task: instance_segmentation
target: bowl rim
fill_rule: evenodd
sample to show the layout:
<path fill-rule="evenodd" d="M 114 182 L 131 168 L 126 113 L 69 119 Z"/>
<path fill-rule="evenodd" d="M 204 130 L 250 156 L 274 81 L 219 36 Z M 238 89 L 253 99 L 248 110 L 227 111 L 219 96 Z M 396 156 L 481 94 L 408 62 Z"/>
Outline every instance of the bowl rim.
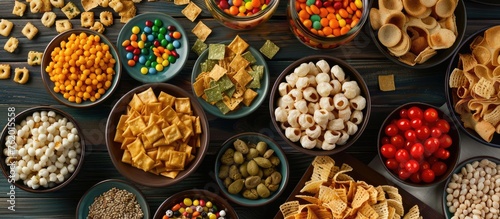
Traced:
<path fill-rule="evenodd" d="M 153 187 L 163 187 L 172 185 L 177 183 L 188 177 L 195 172 L 202 162 L 208 149 L 210 142 L 210 135 L 207 117 L 202 107 L 195 101 L 190 93 L 183 89 L 175 85 L 167 83 L 149 83 L 138 86 L 132 89 L 118 99 L 112 108 L 106 121 L 105 141 L 107 150 L 114 167 L 116 168 L 121 175 L 137 184 Z M 184 97 L 190 97 L 191 107 L 198 109 L 193 110 L 200 118 L 200 122 L 202 126 L 202 132 L 201 136 L 205 136 L 206 140 L 205 145 L 201 145 L 197 153 L 198 156 L 190 163 L 187 169 L 183 170 L 174 179 L 166 177 L 154 175 L 153 173 L 147 173 L 162 179 L 162 183 L 154 183 L 133 177 L 134 173 L 141 172 L 145 172 L 121 161 L 121 156 L 115 155 L 110 148 L 117 144 L 114 140 L 114 135 L 116 132 L 115 128 L 116 124 L 111 124 L 115 118 L 120 116 L 113 116 L 113 114 L 123 113 L 124 111 L 117 112 L 117 108 L 129 101 L 134 94 L 145 90 L 151 87 L 153 90 L 160 89 L 163 91 L 168 90 L 168 91 L 173 90 L 174 92 L 179 93 Z M 130 168 L 131 172 L 126 171 L 124 168 L 118 168 L 124 165 L 129 165 L 125 166 L 126 170 Z"/>
<path fill-rule="evenodd" d="M 254 90 L 255 92 L 262 91 L 262 94 L 259 94 L 256 99 L 253 100 L 250 106 L 240 106 L 240 108 L 235 111 L 231 111 L 224 115 L 216 106 L 210 104 L 200 97 L 195 95 L 193 86 L 196 78 L 201 72 L 196 72 L 201 70 L 199 66 L 202 63 L 200 62 L 208 59 L 208 49 L 206 49 L 198 56 L 192 69 L 191 78 L 191 87 L 193 90 L 193 94 L 194 98 L 198 101 L 204 110 L 212 115 L 216 116 L 220 118 L 229 119 L 238 119 L 246 116 L 253 113 L 260 107 L 267 97 L 269 91 L 270 83 L 269 85 L 270 76 L 269 69 L 267 63 L 264 58 L 257 49 L 249 45 L 248 49 L 252 54 L 253 56 L 257 56 L 263 61 L 262 64 L 258 64 L 264 66 L 264 73 L 261 79 L 261 87 Z M 231 41 L 227 40 L 219 43 L 220 44 L 224 44 L 227 46 Z M 247 110 L 242 113 L 242 108 Z M 202 58 L 207 58 L 203 60 Z"/>
<path fill-rule="evenodd" d="M 397 181 L 405 185 L 415 187 L 428 187 L 436 185 L 441 183 L 447 179 L 452 173 L 454 169 L 459 161 L 461 153 L 461 138 L 460 133 L 455 123 L 450 116 L 438 107 L 432 105 L 424 102 L 408 102 L 399 106 L 389 113 L 382 123 L 378 132 L 377 139 L 377 156 L 383 167 L 390 176 Z M 416 183 L 409 181 L 401 179 L 394 174 L 388 168 L 385 164 L 384 159 L 380 153 L 381 141 L 382 133 L 385 127 L 393 118 L 399 110 L 404 108 L 408 108 L 415 105 L 419 105 L 428 107 L 436 109 L 441 118 L 447 120 L 450 125 L 450 129 L 449 133 L 454 130 L 458 142 L 454 142 L 451 147 L 455 146 L 456 147 L 453 153 L 451 151 L 449 155 L 456 154 L 453 160 L 449 160 L 452 165 L 447 167 L 447 171 L 438 179 L 437 176 L 434 181 L 430 183 Z"/>
<path fill-rule="evenodd" d="M 78 132 L 80 140 L 80 145 L 81 149 L 79 162 L 76 166 L 74 171 L 64 182 L 60 183 L 53 187 L 47 188 L 40 187 L 37 189 L 33 189 L 22 183 L 21 180 L 15 181 L 10 181 L 9 174 L 10 176 L 10 169 L 7 169 L 7 164 L 5 164 L 5 156 L 2 151 L 0 155 L 1 162 L 0 166 L 2 170 L 3 175 L 8 179 L 10 184 L 25 191 L 35 193 L 46 193 L 56 191 L 61 189 L 69 184 L 77 176 L 83 165 L 85 154 L 86 145 L 85 144 L 85 138 L 83 132 L 81 128 L 75 119 L 68 113 L 58 108 L 46 105 L 42 105 L 28 108 L 20 112 L 15 114 L 15 121 L 22 121 L 28 116 L 35 112 L 46 111 L 53 111 L 57 114 L 66 118 L 73 123 Z M 7 136 L 9 127 L 14 127 L 9 125 L 10 124 L 18 125 L 18 123 L 10 123 L 10 120 L 4 127 L 0 136 L 0 148 L 4 149 L 5 145 L 5 137 Z"/>
<path fill-rule="evenodd" d="M 230 137 L 222 143 L 220 148 L 217 154 L 214 167 L 215 177 L 216 182 L 224 197 L 239 205 L 247 207 L 254 207 L 263 206 L 269 203 L 274 201 L 279 198 L 286 188 L 289 180 L 290 172 L 288 160 L 286 154 L 279 144 L 270 137 L 261 133 L 255 132 L 243 132 L 234 135 Z M 269 142 L 268 147 L 276 148 L 275 153 L 279 153 L 282 157 L 280 165 L 285 169 L 285 173 L 281 173 L 282 177 L 282 181 L 277 191 L 273 192 L 271 196 L 267 198 L 262 198 L 254 200 L 246 199 L 238 194 L 239 198 L 247 200 L 246 202 L 241 201 L 229 194 L 224 187 L 223 183 L 218 176 L 219 171 L 219 167 L 221 164 L 220 160 L 226 148 L 230 147 L 235 140 L 241 138 L 257 138 L 264 139 Z"/>
<path fill-rule="evenodd" d="M 493 157 L 491 156 L 486 156 L 482 155 L 480 156 L 476 156 L 468 158 L 458 163 L 453 170 L 451 175 L 452 175 L 459 172 L 461 168 L 465 166 L 467 164 L 484 159 L 487 159 L 500 165 L 500 158 Z M 446 206 L 446 200 L 447 192 L 446 190 L 449 183 L 452 178 L 450 175 L 445 182 L 441 200 L 441 204 L 443 215 L 444 215 L 446 219 L 450 219 L 449 215 L 447 214 L 451 214 L 449 211 L 448 206 Z"/>
<path fill-rule="evenodd" d="M 444 84 L 444 88 L 446 99 L 446 104 L 448 109 L 450 113 L 450 116 L 453 120 L 456 125 L 467 135 L 476 141 L 483 144 L 496 148 L 500 148 L 500 144 L 491 143 L 495 140 L 500 141 L 500 137 L 498 134 L 494 134 L 494 138 L 492 142 L 488 142 L 483 139 L 473 130 L 464 127 L 463 122 L 462 122 L 459 114 L 457 114 L 452 103 L 453 100 L 452 95 L 455 95 L 450 91 L 452 90 L 449 86 L 449 81 L 450 75 L 453 69 L 457 67 L 458 60 L 458 56 L 462 50 L 470 52 L 469 45 L 472 41 L 476 37 L 483 33 L 488 29 L 495 26 L 499 26 L 499 24 L 492 24 L 494 25 L 489 25 L 478 30 L 473 33 L 464 40 L 461 43 L 451 57 L 451 60 L 448 65 L 445 76 Z"/>
<path fill-rule="evenodd" d="M 122 54 L 123 50 L 122 51 L 120 39 L 122 35 L 136 25 L 136 21 L 142 19 L 154 19 L 160 17 L 164 18 L 173 23 L 181 34 L 183 43 L 182 44 L 182 50 L 184 50 L 186 54 L 180 58 L 176 60 L 175 64 L 180 66 L 175 67 L 179 69 L 177 71 L 171 72 L 167 76 L 160 80 L 153 80 L 152 77 L 146 77 L 149 75 L 144 75 L 139 72 L 129 72 L 133 70 L 125 63 L 123 63 L 123 70 L 132 78 L 142 83 L 157 83 L 166 82 L 174 78 L 183 70 L 185 65 L 188 60 L 189 52 L 190 52 L 189 47 L 190 48 L 188 36 L 184 28 L 179 21 L 175 18 L 165 13 L 161 12 L 145 12 L 140 14 L 139 14 L 134 17 L 122 27 L 118 33 L 117 40 L 117 54 L 121 59 L 126 60 L 125 54 Z M 156 73 L 156 75 L 165 74 L 169 71 L 168 70 L 162 73 Z"/>
<path fill-rule="evenodd" d="M 132 193 L 136 193 L 138 194 L 134 194 L 139 205 L 140 205 L 139 200 L 142 200 L 145 204 L 146 209 L 142 209 L 142 205 L 141 208 L 142 210 L 144 215 L 144 219 L 148 219 L 151 217 L 150 214 L 150 208 L 145 196 L 143 192 L 136 186 L 135 185 L 124 180 L 118 179 L 105 179 L 93 185 L 88 189 L 85 192 L 81 197 L 78 202 L 76 209 L 76 213 L 75 218 L 79 218 L 79 214 L 81 210 L 81 208 L 83 204 L 84 199 L 95 189 L 100 187 L 104 187 L 108 186 L 109 183 L 117 184 L 121 187 L 129 187 L 124 189 L 129 192 Z M 98 197 L 98 196 L 103 194 L 101 193 L 94 197 L 94 198 Z M 132 191 L 128 190 L 132 188 Z M 123 189 L 124 188 L 117 188 L 119 189 Z M 116 186 L 112 186 L 111 188 Z"/>
<path fill-rule="evenodd" d="M 412 69 L 427 69 L 438 65 L 449 59 L 454 52 L 457 51 L 465 36 L 467 27 L 467 12 L 466 7 L 464 1 L 459 1 L 454 13 L 457 12 L 457 8 L 461 8 L 459 9 L 464 11 L 462 16 L 464 21 L 463 28 L 459 28 L 459 25 L 457 25 L 458 34 L 453 46 L 444 50 L 438 50 L 438 53 L 451 49 L 453 50 L 449 54 L 444 56 L 443 58 L 432 63 L 429 61 L 436 60 L 436 56 L 432 57 L 426 62 L 422 64 L 416 64 L 413 66 L 408 65 L 400 61 L 394 56 L 391 55 L 387 50 L 387 48 L 380 43 L 377 36 L 374 34 L 378 32 L 371 27 L 371 22 L 367 22 L 368 24 L 367 28 L 373 42 L 381 53 L 388 59 L 397 64 L 404 67 Z M 371 1 L 370 8 L 377 6 L 378 8 L 378 1 L 374 0 L 375 1 Z"/>
<path fill-rule="evenodd" d="M 234 216 L 236 217 L 231 217 L 231 219 L 238 219 L 239 217 L 233 206 L 225 199 L 221 196 L 215 193 L 208 190 L 193 188 L 195 189 L 184 190 L 176 193 L 168 197 L 160 204 L 155 213 L 153 217 L 154 218 L 162 219 L 161 218 L 161 217 L 164 213 L 164 211 L 160 211 L 163 209 L 168 207 L 167 204 L 177 198 L 180 198 L 185 197 L 188 195 L 199 197 L 197 196 L 203 196 L 212 199 L 216 199 L 218 206 L 222 205 L 222 206 L 226 207 L 226 213 L 230 216 Z M 212 203 L 215 200 L 211 200 Z"/>
<path fill-rule="evenodd" d="M 307 56 L 292 62 L 278 75 L 270 92 L 269 109 L 272 123 L 276 131 L 286 143 L 299 152 L 314 156 L 326 155 L 327 156 L 335 154 L 345 150 L 354 144 L 364 131 L 369 122 L 371 111 L 371 96 L 367 84 L 361 74 L 352 66 L 345 61 L 329 55 L 310 55 L 312 56 Z M 355 135 L 351 135 L 347 143 L 343 145 L 340 145 L 332 150 L 307 149 L 294 142 L 290 141 L 284 134 L 276 120 L 274 112 L 276 107 L 275 105 L 277 100 L 271 101 L 276 97 L 278 97 L 278 87 L 280 83 L 284 81 L 285 77 L 293 71 L 295 67 L 299 66 L 301 63 L 320 60 L 323 59 L 328 62 L 330 66 L 336 64 L 340 66 L 352 80 L 355 80 L 360 88 L 364 98 L 366 99 L 366 106 L 363 110 L 363 122 L 358 126 L 358 130 Z M 366 94 L 362 92 L 366 90 Z"/>
<path fill-rule="evenodd" d="M 77 108 L 89 108 L 97 105 L 105 101 L 115 92 L 118 87 L 122 73 L 122 65 L 121 60 L 119 57 L 118 50 L 109 38 L 103 34 L 96 31 L 85 28 L 75 28 L 60 33 L 55 36 L 47 45 L 44 50 L 42 57 L 42 61 L 40 67 L 40 72 L 44 86 L 49 94 L 56 100 L 60 103 L 70 107 Z M 87 100 L 80 103 L 76 103 L 70 102 L 66 99 L 59 93 L 54 93 L 53 87 L 48 86 L 55 84 L 50 79 L 50 78 L 45 70 L 46 62 L 50 62 L 50 56 L 47 51 L 50 47 L 54 46 L 54 47 L 58 46 L 58 41 L 62 40 L 66 40 L 71 34 L 75 33 L 83 33 L 89 34 L 96 35 L 100 37 L 102 43 L 104 43 L 110 47 L 110 51 L 113 57 L 116 61 L 114 69 L 115 69 L 115 74 L 114 74 L 111 86 L 100 98 L 93 102 Z"/>

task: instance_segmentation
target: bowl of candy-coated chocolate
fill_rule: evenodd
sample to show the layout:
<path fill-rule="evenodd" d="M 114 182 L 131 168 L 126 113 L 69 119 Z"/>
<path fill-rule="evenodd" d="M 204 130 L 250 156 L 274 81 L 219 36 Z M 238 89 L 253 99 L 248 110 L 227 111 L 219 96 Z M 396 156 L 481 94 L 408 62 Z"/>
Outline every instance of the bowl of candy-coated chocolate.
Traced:
<path fill-rule="evenodd" d="M 289 25 L 292 32 L 300 42 L 310 48 L 319 50 L 326 49 L 333 49 L 350 42 L 359 34 L 368 17 L 369 7 L 369 0 L 337 1 L 327 1 L 309 0 L 305 1 L 295 0 L 290 0 L 288 5 L 287 14 Z"/>
<path fill-rule="evenodd" d="M 117 44 L 118 55 L 123 62 L 123 68 L 132 78 L 143 83 L 148 83 L 165 82 L 175 77 L 183 68 L 187 60 L 189 53 L 189 43 L 186 33 L 180 23 L 174 18 L 164 13 L 154 12 L 147 12 L 134 17 L 123 26 L 118 35 Z"/>
<path fill-rule="evenodd" d="M 223 25 L 231 29 L 238 30 L 244 30 L 251 29 L 269 20 L 278 7 L 279 3 L 279 0 L 253 0 L 249 1 L 237 0 L 230 1 L 226 0 L 205 0 L 205 3 L 212 16 Z"/>
<path fill-rule="evenodd" d="M 210 191 L 201 189 L 191 189 L 189 190 L 182 191 L 168 197 L 158 208 L 153 218 L 158 219 L 168 218 L 172 219 L 179 218 L 214 218 L 235 219 L 239 218 L 232 206 L 224 199 L 220 196 Z"/>

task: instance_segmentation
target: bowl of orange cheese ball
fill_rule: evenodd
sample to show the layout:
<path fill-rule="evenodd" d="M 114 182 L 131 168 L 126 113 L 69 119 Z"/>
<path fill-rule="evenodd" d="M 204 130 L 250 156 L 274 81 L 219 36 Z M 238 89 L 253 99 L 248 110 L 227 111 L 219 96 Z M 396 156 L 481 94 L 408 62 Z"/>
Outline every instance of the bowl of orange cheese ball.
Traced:
<path fill-rule="evenodd" d="M 114 91 L 117 87 L 121 73 L 121 63 L 114 46 L 109 39 L 102 34 L 92 30 L 86 29 L 73 29 L 61 33 L 51 40 L 47 46 L 42 57 L 41 72 L 42 79 L 47 90 L 53 98 L 65 105 L 70 107 L 81 108 L 92 107 L 106 100 Z"/>

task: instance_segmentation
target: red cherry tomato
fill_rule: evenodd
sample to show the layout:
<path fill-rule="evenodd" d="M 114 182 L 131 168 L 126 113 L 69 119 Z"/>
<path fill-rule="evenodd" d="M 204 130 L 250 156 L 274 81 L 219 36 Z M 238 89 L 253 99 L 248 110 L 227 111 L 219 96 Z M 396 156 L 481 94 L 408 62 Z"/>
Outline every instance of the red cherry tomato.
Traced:
<path fill-rule="evenodd" d="M 445 160 L 449 158 L 450 154 L 451 153 L 447 150 L 441 147 L 439 148 L 434 152 L 434 156 L 440 159 Z"/>
<path fill-rule="evenodd" d="M 390 141 L 389 137 L 385 136 L 381 138 L 381 140 L 380 144 L 382 145 L 390 143 Z"/>
<path fill-rule="evenodd" d="M 426 182 L 424 183 L 429 183 L 433 182 L 435 178 L 435 174 L 433 170 L 431 169 L 426 169 L 422 171 L 421 172 L 421 177 L 422 181 Z"/>
<path fill-rule="evenodd" d="M 452 138 L 447 134 L 443 134 L 443 135 L 439 137 L 440 147 L 445 148 L 447 148 L 451 146 L 453 142 Z"/>
<path fill-rule="evenodd" d="M 440 160 L 436 157 L 431 155 L 432 156 L 427 157 L 426 160 L 429 164 L 430 165 L 434 164 L 436 162 Z"/>
<path fill-rule="evenodd" d="M 435 162 L 431 167 L 432 171 L 433 170 L 435 174 L 435 176 L 440 176 L 444 174 L 447 170 L 447 166 L 446 163 L 445 163 L 441 161 L 437 161 L 439 162 Z"/>
<path fill-rule="evenodd" d="M 411 173 L 407 171 L 403 168 L 399 170 L 398 171 L 398 177 L 403 180 L 404 180 L 408 179 L 411 175 Z"/>
<path fill-rule="evenodd" d="M 413 158 L 418 160 L 419 159 L 423 157 L 424 151 L 424 146 L 420 143 L 416 143 L 412 145 L 410 150 L 410 154 Z"/>
<path fill-rule="evenodd" d="M 387 136 L 393 136 L 397 135 L 399 131 L 397 126 L 395 125 L 397 124 L 390 123 L 392 124 L 388 124 L 385 128 L 384 131 Z"/>
<path fill-rule="evenodd" d="M 439 138 L 442 134 L 442 133 L 441 129 L 437 128 L 438 127 L 435 127 L 431 128 L 431 136 L 434 137 Z"/>
<path fill-rule="evenodd" d="M 388 158 L 394 158 L 394 157 L 396 153 L 396 147 L 394 145 L 390 144 L 385 144 L 381 147 L 380 151 L 383 157 Z"/>
<path fill-rule="evenodd" d="M 416 106 L 413 106 L 409 108 L 407 114 L 408 114 L 408 118 L 411 119 L 417 119 L 415 118 L 422 119 L 423 117 L 423 112 L 421 108 L 420 110 L 420 108 Z"/>
<path fill-rule="evenodd" d="M 412 174 L 418 172 L 418 171 L 420 167 L 419 163 L 415 160 L 413 159 L 408 160 L 405 164 L 405 170 L 411 173 Z"/>
<path fill-rule="evenodd" d="M 410 129 L 411 128 L 410 123 L 411 122 L 407 119 L 401 118 L 403 119 L 399 119 L 396 124 L 397 124 L 398 129 L 402 131 L 405 131 Z"/>
<path fill-rule="evenodd" d="M 399 148 L 403 148 L 405 143 L 405 140 L 403 136 L 398 134 L 396 135 L 391 137 L 390 139 L 390 143 L 394 145 L 395 147 L 399 149 Z"/>
<path fill-rule="evenodd" d="M 431 164 L 430 166 L 429 162 L 424 160 L 420 165 L 420 170 L 428 169 L 431 168 Z"/>
<path fill-rule="evenodd" d="M 403 149 L 399 149 L 396 151 L 395 158 L 399 163 L 404 163 L 410 159 L 410 155 L 407 150 Z"/>
<path fill-rule="evenodd" d="M 411 129 L 407 130 L 406 130 L 404 134 L 406 141 L 411 142 L 415 142 L 417 140 L 417 136 L 415 131 Z"/>
<path fill-rule="evenodd" d="M 424 140 L 428 138 L 429 138 L 430 134 L 431 131 L 430 131 L 429 127 L 428 127 L 424 125 L 420 127 L 415 130 L 416 131 L 417 137 L 419 140 Z"/>
<path fill-rule="evenodd" d="M 407 109 L 401 109 L 399 112 L 400 119 L 401 118 L 408 118 Z"/>
<path fill-rule="evenodd" d="M 423 124 L 422 119 L 417 118 L 415 119 L 410 120 L 410 126 L 414 129 L 420 128 Z"/>
<path fill-rule="evenodd" d="M 438 119 L 438 121 L 436 121 L 435 126 L 436 127 L 440 129 L 441 129 L 442 133 L 448 133 L 450 129 L 450 124 L 444 119 Z"/>
<path fill-rule="evenodd" d="M 429 108 L 424 111 L 424 120 L 431 123 L 436 122 L 439 118 L 438 111 L 436 109 L 432 108 Z"/>
<path fill-rule="evenodd" d="M 424 141 L 425 154 L 428 156 L 435 152 L 439 147 L 439 139 L 438 139 L 434 137 L 431 137 Z"/>
<path fill-rule="evenodd" d="M 410 176 L 410 180 L 415 183 L 419 183 L 421 182 L 421 178 L 419 173 L 417 172 L 418 173 L 414 173 Z"/>
<path fill-rule="evenodd" d="M 386 165 L 388 169 L 395 170 L 399 167 L 399 163 L 393 158 L 390 158 L 385 161 L 385 165 Z"/>

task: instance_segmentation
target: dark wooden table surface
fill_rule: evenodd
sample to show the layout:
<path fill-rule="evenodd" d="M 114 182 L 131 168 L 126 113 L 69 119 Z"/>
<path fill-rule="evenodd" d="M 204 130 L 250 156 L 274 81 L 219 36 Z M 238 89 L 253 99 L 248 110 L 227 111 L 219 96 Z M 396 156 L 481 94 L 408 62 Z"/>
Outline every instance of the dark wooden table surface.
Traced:
<path fill-rule="evenodd" d="M 267 39 L 271 40 L 279 46 L 280 50 L 272 60 L 266 59 L 273 80 L 288 64 L 302 57 L 315 54 L 331 55 L 345 60 L 359 71 L 368 85 L 372 99 L 372 111 L 368 126 L 361 137 L 347 152 L 367 165 L 376 155 L 376 145 L 378 129 L 387 114 L 401 104 L 412 101 L 420 101 L 439 106 L 445 104 L 444 89 L 444 75 L 449 61 L 427 70 L 416 70 L 402 67 L 388 60 L 379 52 L 369 36 L 368 24 L 352 42 L 337 49 L 329 51 L 318 51 L 310 49 L 301 44 L 292 34 L 286 20 L 286 9 L 287 1 L 281 1 L 276 12 L 269 21 L 252 30 L 244 31 L 234 31 L 223 26 L 212 18 L 203 1 L 199 0 L 193 1 L 204 10 L 194 23 L 180 13 L 184 7 L 162 0 L 151 2 L 144 1 L 136 5 L 138 13 L 153 12 L 163 12 L 177 18 L 186 30 L 190 44 L 195 42 L 196 36 L 190 32 L 199 19 L 213 30 L 205 43 L 214 43 L 232 39 L 237 33 L 253 47 L 260 48 Z M 29 13 L 29 6 L 23 18 L 12 14 L 14 0 L 1 0 L 0 5 L 0 18 L 7 19 L 15 23 L 11 35 L 20 39 L 20 47 L 14 55 L 0 48 L 0 64 L 10 64 L 12 69 L 19 67 L 27 67 L 30 72 L 30 81 L 22 86 L 10 80 L 0 80 L 0 127 L 6 126 L 8 115 L 7 107 L 15 107 L 16 112 L 39 105 L 49 105 L 65 110 L 78 120 L 83 130 L 87 146 L 83 168 L 73 182 L 59 191 L 47 194 L 32 194 L 17 188 L 15 198 L 15 212 L 8 210 L 8 194 L 10 185 L 4 176 L 0 175 L 0 218 L 74 218 L 77 204 L 85 191 L 98 182 L 110 178 L 125 179 L 115 170 L 107 152 L 104 138 L 106 118 L 115 102 L 129 90 L 141 84 L 124 73 L 117 90 L 110 99 L 95 107 L 88 109 L 69 108 L 60 104 L 49 95 L 42 83 L 39 66 L 29 66 L 26 62 L 28 51 L 44 51 L 47 44 L 57 33 L 54 27 L 46 28 L 40 22 L 41 14 Z M 278 206 L 287 198 L 310 164 L 313 157 L 297 153 L 281 140 L 271 124 L 267 101 L 254 113 L 244 118 L 233 120 L 220 119 L 208 114 L 211 133 L 209 151 L 201 166 L 194 174 L 177 185 L 166 188 L 154 188 L 138 186 L 146 196 L 151 212 L 155 212 L 158 206 L 170 195 L 183 190 L 195 188 L 219 192 L 213 176 L 214 159 L 219 147 L 224 140 L 235 134 L 247 131 L 263 133 L 274 138 L 285 149 L 290 164 L 291 176 L 285 192 L 280 198 L 268 206 L 257 208 L 250 208 L 234 205 L 240 218 L 272 218 L 278 210 Z M 500 7 L 483 5 L 466 0 L 468 18 L 466 36 L 484 27 L 500 23 Z M 182 87 L 191 92 L 190 81 L 191 71 L 197 56 L 194 52 L 190 52 L 188 61 L 181 73 L 168 83 Z M 395 74 L 396 91 L 388 92 L 379 91 L 377 77 L 382 74 Z M 26 22 L 31 22 L 39 28 L 39 33 L 33 40 L 29 40 L 20 33 Z M 119 29 L 123 26 L 115 13 L 115 24 L 106 29 L 105 33 L 115 44 Z M 79 17 L 72 20 L 73 27 L 80 27 Z M 0 35 L 0 44 L 2 48 L 8 38 Z M 59 18 L 65 17 L 58 9 L 54 9 Z M 99 7 L 92 10 L 98 12 L 105 10 Z M 73 0 L 81 9 L 80 0 Z M 422 200 L 427 203 L 435 200 Z"/>

